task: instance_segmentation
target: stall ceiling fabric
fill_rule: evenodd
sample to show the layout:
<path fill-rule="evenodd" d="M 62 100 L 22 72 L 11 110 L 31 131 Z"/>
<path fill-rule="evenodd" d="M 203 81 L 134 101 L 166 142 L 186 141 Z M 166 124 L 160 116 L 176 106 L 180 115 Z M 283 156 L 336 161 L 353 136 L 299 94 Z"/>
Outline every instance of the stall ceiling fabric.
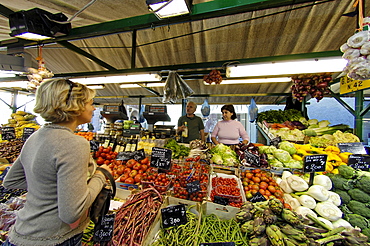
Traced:
<path fill-rule="evenodd" d="M 80 75 L 108 70 L 104 67 L 71 49 L 66 48 L 70 44 L 88 53 L 117 70 L 143 70 L 155 67 L 174 69 L 181 75 L 188 70 L 194 71 L 194 64 L 202 71 L 204 64 L 213 64 L 225 75 L 225 65 L 218 61 L 234 61 L 246 59 L 276 57 L 321 52 L 338 51 L 340 46 L 354 33 L 358 23 L 357 17 L 342 16 L 344 14 L 356 11 L 353 0 L 296 1 L 271 0 L 247 1 L 228 0 L 236 3 L 245 2 L 255 2 L 254 10 L 225 16 L 221 10 L 218 17 L 182 21 L 175 24 L 167 24 L 166 20 L 150 27 L 111 34 L 102 35 L 83 38 L 64 39 L 59 42 L 44 45 L 42 54 L 48 69 L 58 76 Z M 257 104 L 273 104 L 283 102 L 285 93 L 289 95 L 291 83 L 252 84 L 246 85 L 223 85 L 205 86 L 200 78 L 185 80 L 195 93 L 193 97 L 188 99 L 201 104 L 208 95 L 209 103 L 216 104 L 235 103 L 249 104 L 253 97 Z M 72 31 L 82 27 L 139 16 L 146 16 L 150 14 L 144 0 L 98 0 L 72 20 Z M 37 7 L 53 13 L 63 12 L 69 18 L 89 3 L 89 0 L 18 0 L 6 1 L 1 2 L 0 31 L 0 51 L 4 54 L 9 54 L 12 48 L 20 46 L 21 42 L 9 36 L 9 24 L 4 10 L 17 11 L 31 9 Z M 105 90 L 97 90 L 97 103 L 116 103 L 122 100 L 127 104 L 138 104 L 140 95 L 142 104 L 162 103 L 163 87 L 153 87 L 150 91 L 144 88 L 132 89 L 121 89 L 118 85 L 107 84 Z M 25 45 L 24 52 L 29 53 L 35 62 L 38 55 L 37 45 Z M 260 9 L 258 3 L 265 2 L 282 2 L 278 7 Z M 203 0 L 193 0 L 194 6 L 208 2 L 221 3 L 226 0 L 207 1 Z M 136 35 L 136 54 L 132 60 L 133 35 Z M 366 6 L 370 6 L 370 0 L 364 0 Z M 370 12 L 366 10 L 363 16 L 368 16 Z M 207 65 L 208 72 L 212 69 Z"/>

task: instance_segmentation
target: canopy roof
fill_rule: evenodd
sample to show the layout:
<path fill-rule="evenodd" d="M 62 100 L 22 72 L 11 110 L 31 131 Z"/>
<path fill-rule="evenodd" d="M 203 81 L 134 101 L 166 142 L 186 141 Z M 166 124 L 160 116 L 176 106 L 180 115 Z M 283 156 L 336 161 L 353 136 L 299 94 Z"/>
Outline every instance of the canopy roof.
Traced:
<path fill-rule="evenodd" d="M 193 0 L 192 14 L 166 20 L 158 20 L 154 14 L 149 12 L 144 0 L 97 0 L 71 21 L 72 29 L 69 34 L 43 43 L 42 55 L 48 68 L 58 77 L 82 77 L 96 75 L 108 75 L 147 71 L 160 72 L 164 81 L 170 70 L 176 70 L 194 91 L 194 95 L 189 99 L 201 104 L 206 97 L 211 104 L 249 104 L 253 97 L 257 104 L 274 104 L 283 102 L 286 95 L 290 94 L 291 82 L 281 83 L 233 85 L 221 85 L 207 86 L 203 84 L 203 77 L 213 69 L 220 70 L 224 79 L 226 65 L 232 63 L 247 63 L 261 61 L 272 61 L 310 57 L 341 56 L 339 48 L 355 31 L 358 26 L 357 9 L 353 5 L 355 0 L 324 0 L 320 1 L 290 0 L 216 0 L 212 1 L 202 0 Z M 31 9 L 37 7 L 53 13 L 63 12 L 69 18 L 90 2 L 87 0 L 13 0 L 0 4 L 0 51 L 4 54 L 13 54 L 18 52 L 30 54 L 34 63 L 39 55 L 37 43 L 10 37 L 8 17 L 12 12 Z M 122 89 L 116 84 L 107 84 L 104 90 L 97 90 L 96 101 L 103 104 L 120 102 L 124 100 L 126 104 L 140 104 L 151 104 L 162 103 L 163 87 Z M 355 17 L 343 16 L 348 13 L 354 13 Z M 365 6 L 370 4 L 370 0 L 363 0 Z M 364 10 L 364 16 L 368 16 L 370 11 Z"/>

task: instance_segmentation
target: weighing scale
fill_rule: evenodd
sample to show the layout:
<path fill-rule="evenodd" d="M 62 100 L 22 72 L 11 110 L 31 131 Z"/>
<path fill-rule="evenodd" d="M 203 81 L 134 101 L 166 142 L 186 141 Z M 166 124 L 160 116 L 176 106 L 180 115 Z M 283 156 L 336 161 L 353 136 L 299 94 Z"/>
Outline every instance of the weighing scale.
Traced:
<path fill-rule="evenodd" d="M 148 128 L 149 132 L 153 132 L 154 126 L 155 123 L 159 121 L 171 121 L 171 119 L 167 113 L 167 107 L 164 105 L 145 105 L 145 110 L 143 113 L 143 115 L 146 120 L 148 124 Z"/>

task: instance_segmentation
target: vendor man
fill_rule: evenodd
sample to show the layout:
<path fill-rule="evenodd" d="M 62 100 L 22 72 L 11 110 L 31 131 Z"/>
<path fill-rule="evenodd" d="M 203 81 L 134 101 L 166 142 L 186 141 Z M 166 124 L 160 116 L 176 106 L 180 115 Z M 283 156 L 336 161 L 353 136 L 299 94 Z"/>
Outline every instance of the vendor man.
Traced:
<path fill-rule="evenodd" d="M 187 103 L 186 110 L 186 115 L 180 117 L 178 121 L 178 125 L 177 132 L 181 137 L 181 142 L 186 143 L 188 143 L 193 140 L 198 139 L 203 140 L 201 141 L 205 142 L 204 125 L 202 119 L 194 114 L 196 110 L 197 106 L 194 102 L 190 101 Z M 186 128 L 185 124 L 186 126 L 187 124 L 188 133 L 188 137 L 184 137 L 183 138 L 182 133 Z"/>

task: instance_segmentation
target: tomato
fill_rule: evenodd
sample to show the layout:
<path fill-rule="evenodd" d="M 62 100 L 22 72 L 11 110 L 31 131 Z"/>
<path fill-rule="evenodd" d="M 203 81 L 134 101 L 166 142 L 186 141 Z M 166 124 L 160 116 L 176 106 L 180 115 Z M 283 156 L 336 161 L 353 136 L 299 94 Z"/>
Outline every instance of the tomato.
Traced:
<path fill-rule="evenodd" d="M 270 185 L 269 184 L 268 189 L 271 193 L 275 193 L 276 191 L 276 190 L 275 186 Z"/>
<path fill-rule="evenodd" d="M 259 182 L 261 181 L 259 177 L 254 177 L 252 178 L 253 182 L 257 183 L 261 183 Z"/>
<path fill-rule="evenodd" d="M 122 175 L 124 172 L 124 168 L 121 166 L 119 166 L 116 171 L 118 175 Z"/>
<path fill-rule="evenodd" d="M 139 162 L 142 164 L 147 164 L 145 165 L 149 164 L 149 160 L 148 157 L 146 157 Z"/>
<path fill-rule="evenodd" d="M 107 154 L 105 158 L 107 160 L 112 160 L 112 156 L 108 154 Z"/>
<path fill-rule="evenodd" d="M 252 172 L 256 174 L 256 173 L 260 173 L 261 171 L 261 169 L 256 168 L 258 169 L 253 169 Z"/>
<path fill-rule="evenodd" d="M 127 178 L 124 182 L 124 183 L 130 184 L 134 184 L 135 181 L 134 180 L 132 177 Z"/>
<path fill-rule="evenodd" d="M 253 173 L 249 172 L 247 172 L 245 176 L 246 178 L 251 179 L 254 177 Z"/>
<path fill-rule="evenodd" d="M 141 164 L 138 162 L 136 162 L 133 166 L 132 168 L 135 170 L 139 170 L 141 168 Z"/>
<path fill-rule="evenodd" d="M 104 164 L 108 165 L 112 162 L 110 160 L 106 160 L 105 159 Z"/>
<path fill-rule="evenodd" d="M 105 148 L 101 151 L 104 153 L 109 153 L 109 150 L 106 148 Z"/>
<path fill-rule="evenodd" d="M 140 168 L 141 170 L 145 172 L 148 168 L 148 165 L 146 164 L 142 164 Z"/>
<path fill-rule="evenodd" d="M 102 158 L 106 158 L 106 156 L 107 154 L 103 152 L 104 153 L 100 153 L 100 155 Z"/>
<path fill-rule="evenodd" d="M 137 174 L 134 178 L 135 183 L 140 183 L 143 177 L 141 174 Z"/>
<path fill-rule="evenodd" d="M 134 177 L 138 174 L 137 170 L 131 170 L 131 172 L 129 174 L 130 177 Z"/>
<path fill-rule="evenodd" d="M 268 183 L 267 183 L 263 181 L 261 182 L 260 183 L 260 187 L 261 189 L 265 189 L 265 191 L 268 187 Z"/>
<path fill-rule="evenodd" d="M 96 161 L 97 164 L 100 165 L 104 164 L 104 160 L 105 161 L 103 158 L 99 157 Z"/>
<path fill-rule="evenodd" d="M 136 160 L 132 159 L 129 159 L 126 164 L 127 167 L 131 168 L 137 163 Z"/>
<path fill-rule="evenodd" d="M 123 172 L 126 173 L 130 173 L 132 169 L 127 167 L 126 168 L 125 167 Z"/>
<path fill-rule="evenodd" d="M 260 189 L 258 185 L 252 185 L 251 190 L 255 190 L 258 191 Z"/>
<path fill-rule="evenodd" d="M 130 177 L 129 176 L 127 173 L 120 176 L 120 182 L 125 182 L 126 179 Z"/>
<path fill-rule="evenodd" d="M 266 191 L 263 189 L 259 189 L 259 192 L 263 195 L 265 195 Z"/>

